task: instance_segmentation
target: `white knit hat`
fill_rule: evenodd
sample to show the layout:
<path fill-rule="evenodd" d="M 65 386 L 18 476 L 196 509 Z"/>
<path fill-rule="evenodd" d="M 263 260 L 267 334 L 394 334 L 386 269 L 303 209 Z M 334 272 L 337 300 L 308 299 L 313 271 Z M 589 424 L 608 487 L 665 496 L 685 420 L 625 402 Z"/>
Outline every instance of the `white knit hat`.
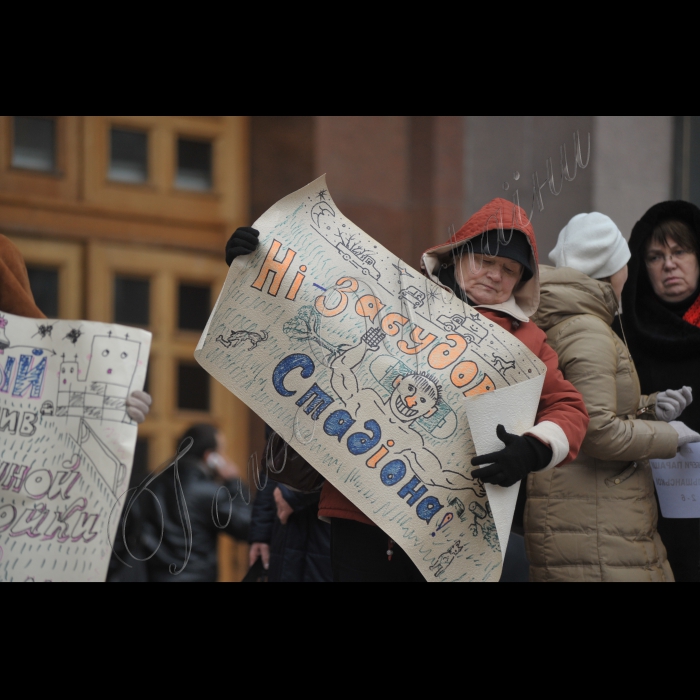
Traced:
<path fill-rule="evenodd" d="M 615 224 L 608 216 L 597 212 L 576 214 L 561 231 L 555 248 L 549 253 L 549 257 L 556 267 L 571 267 L 595 279 L 609 277 L 623 268 L 629 260 L 631 255 L 628 244 Z"/>

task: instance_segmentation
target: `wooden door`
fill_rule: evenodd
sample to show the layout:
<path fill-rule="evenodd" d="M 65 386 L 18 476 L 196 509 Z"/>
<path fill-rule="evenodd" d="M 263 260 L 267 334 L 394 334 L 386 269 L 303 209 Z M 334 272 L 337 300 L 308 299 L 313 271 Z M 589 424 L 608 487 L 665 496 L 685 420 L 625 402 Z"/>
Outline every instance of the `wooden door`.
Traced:
<path fill-rule="evenodd" d="M 249 454 L 249 409 L 201 368 L 194 358 L 194 351 L 226 276 L 227 267 L 220 258 L 202 254 L 175 252 L 157 248 L 126 246 L 115 244 L 94 243 L 88 245 L 87 264 L 87 317 L 92 320 L 142 326 L 153 333 L 146 388 L 153 398 L 153 406 L 147 419 L 139 428 L 139 438 L 151 471 L 174 457 L 181 434 L 194 423 L 214 423 L 226 436 L 229 455 L 239 467 L 244 478 Z M 219 545 L 220 580 L 240 581 L 247 568 L 247 543 L 237 543 L 222 534 Z"/>
<path fill-rule="evenodd" d="M 47 316 L 68 319 L 84 319 L 144 327 L 153 334 L 146 389 L 154 397 L 151 412 L 144 423 L 139 426 L 134 469 L 139 480 L 147 469 L 154 470 L 176 455 L 179 436 L 192 424 L 202 422 L 213 423 L 225 434 L 230 458 L 238 464 L 245 481 L 249 452 L 249 409 L 204 371 L 194 359 L 194 350 L 226 276 L 227 268 L 220 258 L 201 253 L 182 253 L 160 248 L 120 244 L 63 242 L 11 236 L 24 257 L 38 306 Z M 247 546 L 222 535 L 219 539 L 219 581 L 240 581 L 247 569 Z"/>

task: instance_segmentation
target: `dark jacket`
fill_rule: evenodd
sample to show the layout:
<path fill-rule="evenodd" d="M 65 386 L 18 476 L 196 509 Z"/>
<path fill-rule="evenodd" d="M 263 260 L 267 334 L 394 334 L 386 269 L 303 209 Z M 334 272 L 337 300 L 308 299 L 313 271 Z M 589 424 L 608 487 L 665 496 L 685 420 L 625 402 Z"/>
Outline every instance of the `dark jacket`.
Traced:
<path fill-rule="evenodd" d="M 112 548 L 107 577 L 107 582 L 148 582 L 148 577 L 145 556 L 141 539 L 143 528 L 143 519 L 142 506 L 148 496 L 130 502 L 130 497 L 138 490 L 141 484 L 152 476 L 145 464 L 134 461 L 126 495 L 120 500 L 121 512 L 118 528 L 113 540 L 110 540 Z"/>
<path fill-rule="evenodd" d="M 629 277 L 622 294 L 622 328 L 618 319 L 613 327 L 620 336 L 625 336 L 638 372 L 642 394 L 679 388 L 685 385 L 692 386 L 694 401 L 678 418 L 695 431 L 700 431 L 700 329 L 683 320 L 671 307 L 658 298 L 651 287 L 644 259 L 646 242 L 657 224 L 672 219 L 685 222 L 694 233 L 700 249 L 700 209 L 691 203 L 682 201 L 670 201 L 657 204 L 649 209 L 633 228 L 629 243 L 632 256 L 629 263 Z M 677 581 L 691 580 L 700 581 L 700 519 L 667 519 L 659 515 L 658 530 L 667 549 L 668 558 Z"/>
<path fill-rule="evenodd" d="M 239 540 L 247 540 L 251 508 L 239 492 L 239 481 L 233 480 L 225 483 L 223 488 L 210 476 L 205 466 L 196 458 L 186 456 L 179 460 L 178 468 L 179 486 L 176 482 L 174 467 L 168 469 L 147 486 L 153 492 L 153 496 L 145 492 L 140 497 L 144 521 L 142 543 L 147 556 L 154 553 L 147 562 L 148 580 L 174 582 L 217 581 L 217 535 L 223 531 Z"/>
<path fill-rule="evenodd" d="M 318 519 L 318 505 L 320 492 L 307 494 L 294 491 L 283 485 L 269 479 L 264 488 L 259 491 L 254 502 L 248 542 L 262 542 L 270 544 L 270 565 L 268 577 L 269 582 L 329 582 L 333 580 L 330 559 L 330 525 Z M 278 486 L 284 498 L 294 511 L 284 526 L 277 517 L 274 491 Z"/>

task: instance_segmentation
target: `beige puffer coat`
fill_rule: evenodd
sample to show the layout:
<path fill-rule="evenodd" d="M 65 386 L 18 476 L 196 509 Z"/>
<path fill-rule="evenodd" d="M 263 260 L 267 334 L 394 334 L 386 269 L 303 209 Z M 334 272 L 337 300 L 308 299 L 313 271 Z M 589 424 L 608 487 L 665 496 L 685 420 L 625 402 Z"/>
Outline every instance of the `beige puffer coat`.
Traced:
<path fill-rule="evenodd" d="M 531 581 L 674 581 L 663 544 L 656 530 L 657 510 L 649 458 L 673 458 L 677 449 L 677 432 L 667 423 L 637 418 L 638 409 L 653 407 L 656 395 L 641 396 L 637 374 L 627 349 L 610 327 L 618 305 L 611 285 L 591 278 L 571 268 L 540 266 L 541 302 L 533 320 L 546 332 L 550 346 L 558 353 L 562 373 L 582 394 L 591 420 L 578 459 L 558 469 L 528 475 L 524 525 Z"/>

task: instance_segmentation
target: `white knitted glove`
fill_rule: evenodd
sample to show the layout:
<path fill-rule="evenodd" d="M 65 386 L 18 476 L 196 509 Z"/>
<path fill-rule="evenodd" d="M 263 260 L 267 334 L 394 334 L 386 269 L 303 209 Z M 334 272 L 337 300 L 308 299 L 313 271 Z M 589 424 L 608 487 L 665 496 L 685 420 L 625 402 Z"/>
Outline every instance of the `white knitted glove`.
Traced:
<path fill-rule="evenodd" d="M 684 386 L 679 390 L 668 390 L 658 393 L 656 401 L 656 409 L 655 411 L 657 419 L 665 421 L 672 421 L 679 417 L 685 408 L 692 403 L 692 388 L 688 386 Z"/>
<path fill-rule="evenodd" d="M 149 412 L 152 399 L 148 393 L 141 391 L 133 391 L 126 400 L 126 413 L 137 423 L 143 423 L 146 417 Z"/>
<path fill-rule="evenodd" d="M 700 434 L 692 430 L 682 422 L 678 421 L 672 421 L 668 424 L 673 427 L 678 434 L 678 448 L 689 443 L 700 442 Z"/>

